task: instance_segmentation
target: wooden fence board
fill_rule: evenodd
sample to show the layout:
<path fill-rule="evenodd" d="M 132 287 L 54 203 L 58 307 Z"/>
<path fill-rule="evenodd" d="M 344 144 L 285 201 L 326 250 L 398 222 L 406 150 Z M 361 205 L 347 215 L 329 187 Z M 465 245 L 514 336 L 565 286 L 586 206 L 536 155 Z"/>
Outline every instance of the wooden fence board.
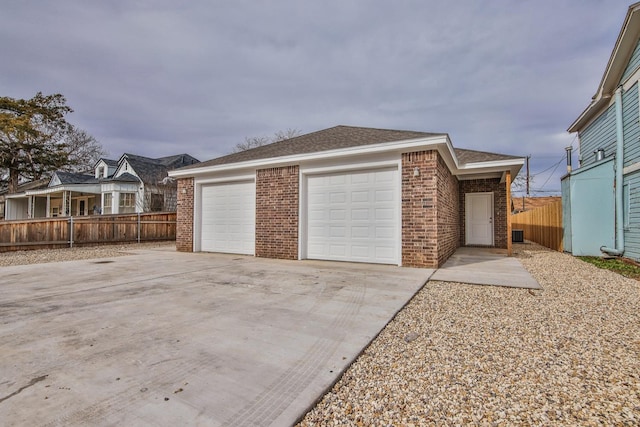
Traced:
<path fill-rule="evenodd" d="M 547 205 L 528 211 L 512 215 L 512 229 L 517 230 L 523 230 L 525 239 L 532 241 L 549 248 L 559 251 L 563 251 L 562 240 L 563 235 L 562 216 L 562 204 L 560 200 Z"/>
<path fill-rule="evenodd" d="M 103 244 L 113 244 L 125 242 L 175 240 L 176 236 L 176 212 L 160 213 L 108 215 L 81 217 L 72 217 L 26 220 L 0 221 L 0 252 L 30 249 L 68 247 L 78 245 Z"/>

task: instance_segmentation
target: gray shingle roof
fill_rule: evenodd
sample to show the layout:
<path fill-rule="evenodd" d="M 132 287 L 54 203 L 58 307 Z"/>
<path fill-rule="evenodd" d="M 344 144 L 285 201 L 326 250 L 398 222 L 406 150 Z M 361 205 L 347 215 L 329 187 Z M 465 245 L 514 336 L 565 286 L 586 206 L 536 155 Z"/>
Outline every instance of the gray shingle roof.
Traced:
<path fill-rule="evenodd" d="M 140 182 L 139 178 L 129 173 L 124 173 L 116 177 L 110 178 L 104 181 L 125 182 Z"/>
<path fill-rule="evenodd" d="M 252 149 L 231 154 L 217 158 L 194 165 L 181 168 L 183 170 L 194 168 L 228 164 L 294 155 L 327 151 L 337 149 L 369 145 L 381 143 L 439 136 L 444 136 L 444 133 L 431 133 L 415 131 L 395 130 L 346 126 L 341 125 L 331 128 L 292 138 Z M 459 149 L 455 148 L 455 152 L 460 164 L 516 159 L 520 157 L 472 150 Z"/>
<path fill-rule="evenodd" d="M 118 165 L 118 160 L 109 159 L 103 158 L 99 159 L 101 160 L 109 166 L 113 167 L 117 167 Z"/>
<path fill-rule="evenodd" d="M 75 173 L 59 171 L 56 171 L 55 174 L 58 178 L 62 184 L 79 184 L 94 183 L 98 183 L 98 180 L 92 175 L 80 173 Z"/>
<path fill-rule="evenodd" d="M 482 162 L 488 162 L 506 160 L 512 160 L 522 158 L 521 156 L 506 155 L 494 153 L 472 150 L 454 148 L 459 164 L 473 163 Z"/>
<path fill-rule="evenodd" d="M 131 166 L 144 183 L 156 183 L 166 177 L 168 171 L 181 167 L 196 164 L 200 161 L 187 154 L 181 154 L 154 159 L 133 154 L 125 153 L 124 155 Z"/>
<path fill-rule="evenodd" d="M 183 168 L 186 169 L 234 163 L 293 155 L 327 151 L 337 149 L 369 145 L 380 143 L 447 135 L 442 133 L 432 133 L 411 131 L 382 129 L 346 126 L 338 126 L 322 130 L 240 152 L 228 155 Z"/>

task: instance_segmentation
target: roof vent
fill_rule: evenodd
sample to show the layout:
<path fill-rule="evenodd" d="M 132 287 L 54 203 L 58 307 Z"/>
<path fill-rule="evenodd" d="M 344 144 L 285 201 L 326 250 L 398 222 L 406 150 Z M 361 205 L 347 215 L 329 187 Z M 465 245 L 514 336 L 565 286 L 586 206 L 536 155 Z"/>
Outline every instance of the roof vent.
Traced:
<path fill-rule="evenodd" d="M 565 148 L 566 152 L 567 166 L 567 173 L 571 173 L 572 171 L 572 146 L 569 146 Z"/>
<path fill-rule="evenodd" d="M 605 150 L 601 148 L 598 149 L 594 151 L 595 159 L 596 161 L 600 161 L 604 159 L 605 155 Z"/>

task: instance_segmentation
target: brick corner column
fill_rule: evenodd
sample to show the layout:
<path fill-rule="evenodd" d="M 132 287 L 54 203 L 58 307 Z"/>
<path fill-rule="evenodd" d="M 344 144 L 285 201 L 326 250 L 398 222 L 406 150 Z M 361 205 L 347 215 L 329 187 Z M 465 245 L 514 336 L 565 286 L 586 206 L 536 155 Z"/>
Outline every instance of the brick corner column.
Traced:
<path fill-rule="evenodd" d="M 255 255 L 259 257 L 296 260 L 298 255 L 299 199 L 299 165 L 257 170 L 256 178 L 256 218 Z"/>
<path fill-rule="evenodd" d="M 176 250 L 182 252 L 193 252 L 194 214 L 194 178 L 177 179 L 177 210 L 176 241 Z"/>
<path fill-rule="evenodd" d="M 402 266 L 413 267 L 434 268 L 438 266 L 437 217 L 437 151 L 402 153 L 402 168 L 401 172 L 402 192 Z"/>

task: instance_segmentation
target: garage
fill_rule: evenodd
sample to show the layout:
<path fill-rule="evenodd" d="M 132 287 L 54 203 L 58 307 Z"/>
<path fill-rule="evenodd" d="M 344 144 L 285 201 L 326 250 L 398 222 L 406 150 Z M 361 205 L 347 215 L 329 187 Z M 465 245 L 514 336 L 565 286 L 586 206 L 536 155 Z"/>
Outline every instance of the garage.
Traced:
<path fill-rule="evenodd" d="M 314 259 L 392 264 L 398 264 L 399 218 L 399 188 L 397 167 L 316 175 L 307 176 L 307 258 Z"/>
<path fill-rule="evenodd" d="M 202 251 L 253 255 L 255 251 L 255 185 L 253 181 L 202 185 L 201 247 Z"/>

